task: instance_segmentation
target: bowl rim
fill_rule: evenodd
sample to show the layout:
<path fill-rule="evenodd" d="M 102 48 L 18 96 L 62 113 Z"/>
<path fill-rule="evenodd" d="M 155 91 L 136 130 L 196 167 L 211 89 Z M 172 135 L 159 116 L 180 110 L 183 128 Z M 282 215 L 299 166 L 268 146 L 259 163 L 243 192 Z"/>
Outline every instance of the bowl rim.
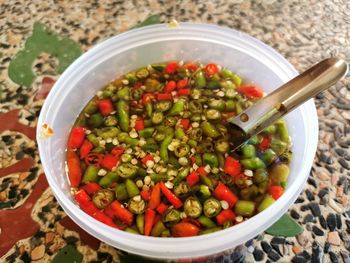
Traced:
<path fill-rule="evenodd" d="M 298 73 L 290 63 L 280 54 L 272 48 L 254 37 L 236 30 L 216 25 L 184 22 L 177 27 L 171 28 L 166 24 L 159 24 L 131 30 L 112 37 L 100 43 L 85 53 L 70 65 L 55 84 L 44 103 L 37 125 L 37 140 L 41 162 L 49 184 L 56 198 L 68 216 L 87 232 L 101 240 L 113 246 L 128 252 L 144 256 L 162 259 L 180 259 L 206 256 L 221 252 L 243 243 L 256 235 L 255 228 L 266 229 L 276 221 L 279 217 L 264 223 L 264 217 L 275 215 L 283 215 L 289 207 L 286 203 L 291 200 L 294 202 L 303 188 L 312 165 L 318 142 L 318 121 L 314 101 L 310 100 L 299 107 L 301 111 L 303 122 L 311 135 L 308 139 L 306 147 L 309 153 L 306 158 L 300 173 L 305 175 L 299 177 L 293 183 L 294 189 L 288 188 L 284 195 L 270 207 L 243 223 L 230 228 L 202 236 L 182 238 L 164 238 L 137 236 L 126 232 L 111 228 L 86 215 L 82 210 L 76 206 L 58 186 L 50 175 L 50 171 L 46 160 L 44 139 L 40 137 L 41 127 L 45 122 L 46 115 L 50 108 L 50 101 L 54 100 L 60 91 L 60 86 L 64 84 L 64 78 L 71 75 L 88 61 L 95 58 L 101 52 L 106 50 L 115 43 L 126 43 L 142 37 L 148 37 L 162 34 L 165 38 L 168 33 L 174 37 L 185 35 L 192 30 L 208 34 L 208 38 L 213 34 L 220 37 L 242 42 L 253 47 L 275 63 L 276 67 L 285 72 L 285 79 L 294 77 Z M 231 234 L 237 234 L 234 232 L 240 232 L 235 242 L 228 242 L 227 240 Z M 198 243 L 198 248 L 194 248 L 193 242 Z M 208 239 L 212 240 L 208 246 Z"/>

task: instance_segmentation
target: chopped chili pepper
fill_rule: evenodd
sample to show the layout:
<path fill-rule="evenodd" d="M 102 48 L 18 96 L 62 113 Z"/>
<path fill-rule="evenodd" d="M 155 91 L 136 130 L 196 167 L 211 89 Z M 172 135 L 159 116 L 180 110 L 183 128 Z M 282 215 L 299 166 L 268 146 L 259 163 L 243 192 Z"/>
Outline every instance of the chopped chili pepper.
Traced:
<path fill-rule="evenodd" d="M 234 182 L 237 187 L 241 189 L 246 188 L 247 186 L 247 182 L 246 184 L 247 178 L 247 176 L 243 173 L 239 174 L 239 175 L 234 177 Z"/>
<path fill-rule="evenodd" d="M 204 167 L 200 167 L 196 170 L 200 175 L 205 176 L 207 176 L 207 172 L 205 171 Z"/>
<path fill-rule="evenodd" d="M 200 230 L 200 228 L 193 224 L 186 222 L 180 222 L 172 227 L 171 231 L 174 237 L 185 237 L 196 236 Z"/>
<path fill-rule="evenodd" d="M 148 205 L 148 208 L 152 209 L 156 209 L 159 206 L 160 202 L 160 184 L 158 183 L 153 187 L 152 191 Z"/>
<path fill-rule="evenodd" d="M 76 201 L 78 202 L 78 204 L 86 202 L 91 200 L 90 196 L 88 195 L 84 189 L 80 189 L 80 190 L 76 192 L 74 196 Z"/>
<path fill-rule="evenodd" d="M 147 161 L 153 161 L 154 159 L 154 157 L 150 154 L 147 155 L 141 159 L 141 161 L 145 166 L 147 163 Z"/>
<path fill-rule="evenodd" d="M 197 227 L 201 228 L 201 226 L 200 222 L 196 219 L 189 217 L 187 217 L 183 219 L 182 218 L 181 222 L 185 222 L 190 223 L 197 226 Z"/>
<path fill-rule="evenodd" d="M 235 220 L 236 216 L 234 212 L 230 209 L 226 209 L 228 210 L 222 210 L 219 215 L 216 216 L 216 220 L 219 225 L 223 225 L 226 222 L 233 222 Z"/>
<path fill-rule="evenodd" d="M 191 91 L 190 89 L 180 89 L 179 91 L 178 89 L 177 95 L 180 96 L 186 96 L 190 95 Z"/>
<path fill-rule="evenodd" d="M 135 122 L 135 127 L 134 127 L 136 131 L 139 131 L 144 129 L 144 120 L 141 118 L 137 118 Z"/>
<path fill-rule="evenodd" d="M 190 159 L 192 164 L 193 164 L 197 161 L 196 160 L 195 156 L 191 156 Z"/>
<path fill-rule="evenodd" d="M 255 86 L 241 86 L 235 89 L 242 94 L 251 99 L 255 99 L 263 97 L 263 93 L 262 89 L 259 88 Z"/>
<path fill-rule="evenodd" d="M 231 208 L 235 205 L 238 200 L 237 196 L 225 185 L 221 182 L 219 182 L 214 191 L 214 196 L 219 200 L 224 200 L 228 203 L 230 208 Z"/>
<path fill-rule="evenodd" d="M 76 127 L 72 128 L 68 142 L 68 147 L 69 149 L 73 149 L 80 148 L 85 138 L 85 128 L 81 127 Z"/>
<path fill-rule="evenodd" d="M 183 89 L 187 87 L 188 85 L 188 79 L 181 79 L 183 80 L 179 80 L 177 83 L 177 89 Z"/>
<path fill-rule="evenodd" d="M 92 143 L 88 140 L 85 139 L 81 147 L 80 146 L 79 154 L 81 159 L 84 159 L 90 152 L 93 148 L 94 147 Z"/>
<path fill-rule="evenodd" d="M 218 66 L 216 64 L 210 63 L 206 65 L 204 71 L 205 69 L 205 73 L 207 77 L 211 77 L 218 73 L 219 71 Z"/>
<path fill-rule="evenodd" d="M 271 143 L 271 139 L 270 136 L 264 136 L 258 146 L 258 148 L 262 151 L 264 151 L 269 148 Z"/>
<path fill-rule="evenodd" d="M 282 186 L 274 185 L 269 187 L 269 192 L 274 199 L 276 200 L 280 198 L 283 194 L 284 192 L 284 188 Z"/>
<path fill-rule="evenodd" d="M 155 99 L 155 95 L 150 93 L 147 93 L 143 95 L 142 100 L 143 105 L 146 106 L 147 103 L 153 101 Z"/>
<path fill-rule="evenodd" d="M 115 224 L 111 218 L 110 218 L 105 214 L 101 211 L 98 211 L 92 215 L 93 217 L 94 218 L 99 221 L 103 223 L 112 227 L 120 229 L 120 227 L 119 227 Z"/>
<path fill-rule="evenodd" d="M 159 101 L 165 101 L 163 100 L 168 101 L 172 101 L 173 99 L 172 94 L 170 93 L 158 93 L 160 94 L 156 94 L 158 102 Z"/>
<path fill-rule="evenodd" d="M 106 154 L 103 159 L 101 163 L 101 165 L 104 169 L 105 168 L 109 170 L 113 170 L 111 169 L 116 166 L 119 161 L 119 158 L 111 154 Z"/>
<path fill-rule="evenodd" d="M 178 64 L 176 62 L 172 62 L 172 63 L 167 64 L 164 70 L 165 73 L 168 74 L 174 74 L 176 71 L 178 67 Z"/>
<path fill-rule="evenodd" d="M 151 192 L 149 191 L 141 191 L 140 194 L 142 199 L 146 201 L 149 201 L 151 196 Z"/>
<path fill-rule="evenodd" d="M 194 63 L 187 63 L 184 65 L 184 69 L 185 68 L 193 72 L 197 70 L 198 69 L 198 65 Z"/>
<path fill-rule="evenodd" d="M 114 216 L 125 224 L 130 226 L 133 222 L 133 215 L 129 210 L 124 207 L 116 200 L 112 202 L 109 207 L 110 207 L 113 212 L 113 214 Z"/>
<path fill-rule="evenodd" d="M 98 183 L 94 182 L 90 182 L 87 184 L 80 188 L 84 190 L 90 195 L 91 195 L 98 191 L 102 189 L 102 188 Z"/>
<path fill-rule="evenodd" d="M 200 180 L 200 178 L 198 172 L 194 171 L 190 173 L 186 178 L 186 180 L 189 186 L 191 187 L 197 184 Z"/>
<path fill-rule="evenodd" d="M 133 87 L 137 89 L 141 87 L 142 86 L 142 82 L 138 82 L 140 81 L 136 82 L 135 82 L 133 86 Z"/>
<path fill-rule="evenodd" d="M 103 159 L 103 155 L 98 153 L 92 152 L 91 152 L 86 156 L 85 161 L 85 163 L 88 165 L 96 165 L 96 166 L 100 165 Z"/>
<path fill-rule="evenodd" d="M 162 192 L 169 202 L 176 208 L 180 208 L 183 204 L 181 200 L 173 193 L 167 188 L 163 182 L 160 182 L 160 187 L 162 191 Z"/>
<path fill-rule="evenodd" d="M 168 208 L 169 206 L 164 203 L 160 203 L 160 205 L 156 208 L 158 209 L 156 209 L 159 214 L 162 215 L 163 215 Z"/>
<path fill-rule="evenodd" d="M 98 107 L 102 116 L 107 116 L 114 110 L 113 105 L 111 100 L 107 99 L 102 99 L 104 100 L 99 100 L 97 104 L 98 104 Z"/>
<path fill-rule="evenodd" d="M 180 126 L 184 128 L 186 130 L 188 130 L 190 126 L 190 120 L 188 119 L 181 119 L 180 122 Z"/>
<path fill-rule="evenodd" d="M 68 150 L 67 154 L 67 158 L 68 174 L 69 180 L 72 187 L 78 187 L 81 181 L 82 174 L 79 157 L 75 151 L 69 150 Z"/>
<path fill-rule="evenodd" d="M 124 153 L 125 149 L 123 146 L 118 146 L 114 147 L 111 151 L 111 154 L 115 156 L 115 157 L 119 157 Z"/>
<path fill-rule="evenodd" d="M 238 160 L 236 160 L 232 157 L 228 156 L 225 160 L 224 168 L 224 172 L 229 175 L 233 177 L 234 177 L 240 174 L 241 172 L 241 165 Z"/>
<path fill-rule="evenodd" d="M 155 211 L 151 209 L 147 209 L 145 213 L 145 217 L 144 234 L 145 236 L 149 236 L 152 230 L 153 226 L 155 222 L 155 215 L 156 215 Z"/>
<path fill-rule="evenodd" d="M 166 93 L 170 93 L 176 89 L 176 85 L 177 86 L 175 81 L 172 80 L 170 81 L 165 85 L 164 92 Z"/>

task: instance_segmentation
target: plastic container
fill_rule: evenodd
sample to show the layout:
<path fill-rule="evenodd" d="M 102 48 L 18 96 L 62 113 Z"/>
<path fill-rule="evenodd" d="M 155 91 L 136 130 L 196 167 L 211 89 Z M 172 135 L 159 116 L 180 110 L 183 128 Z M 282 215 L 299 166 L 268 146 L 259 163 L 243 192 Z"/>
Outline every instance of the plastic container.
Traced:
<path fill-rule="evenodd" d="M 74 202 L 71 195 L 65 169 L 65 148 L 69 132 L 77 116 L 84 106 L 101 87 L 119 75 L 154 62 L 174 60 L 191 60 L 205 63 L 214 62 L 231 69 L 242 77 L 262 87 L 266 92 L 270 92 L 296 75 L 297 71 L 280 55 L 270 47 L 247 35 L 231 29 L 205 24 L 184 23 L 177 27 L 169 27 L 164 24 L 133 30 L 113 37 L 94 47 L 75 61 L 58 80 L 47 98 L 41 112 L 38 123 L 38 134 L 40 134 L 42 125 L 46 122 L 54 131 L 54 135 L 47 139 L 37 137 L 42 164 L 49 183 L 56 198 L 64 210 L 78 225 L 97 238 L 113 246 L 128 252 L 149 257 L 166 259 L 195 258 L 216 254 L 232 248 L 258 235 L 280 218 L 293 203 L 301 191 L 309 174 L 316 150 L 318 135 L 318 124 L 315 106 L 312 99 L 288 115 L 286 119 L 292 140 L 294 153 L 287 190 L 283 196 L 273 205 L 261 213 L 240 224 L 222 231 L 206 235 L 187 238 L 158 238 L 135 235 L 108 227 L 84 213 Z"/>

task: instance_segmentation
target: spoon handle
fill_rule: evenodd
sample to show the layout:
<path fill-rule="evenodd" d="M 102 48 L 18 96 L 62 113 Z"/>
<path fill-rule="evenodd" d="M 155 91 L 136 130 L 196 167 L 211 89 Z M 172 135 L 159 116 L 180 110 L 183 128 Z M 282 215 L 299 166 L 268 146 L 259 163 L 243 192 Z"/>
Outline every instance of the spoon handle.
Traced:
<path fill-rule="evenodd" d="M 320 62 L 283 85 L 259 101 L 237 116 L 232 118 L 229 120 L 231 127 L 237 129 L 237 131 L 233 131 L 233 136 L 238 139 L 234 146 L 235 149 L 246 140 L 262 131 L 265 128 L 280 118 L 320 92 L 323 91 L 331 86 L 341 79 L 348 72 L 348 65 L 344 60 L 336 58 L 329 58 Z"/>

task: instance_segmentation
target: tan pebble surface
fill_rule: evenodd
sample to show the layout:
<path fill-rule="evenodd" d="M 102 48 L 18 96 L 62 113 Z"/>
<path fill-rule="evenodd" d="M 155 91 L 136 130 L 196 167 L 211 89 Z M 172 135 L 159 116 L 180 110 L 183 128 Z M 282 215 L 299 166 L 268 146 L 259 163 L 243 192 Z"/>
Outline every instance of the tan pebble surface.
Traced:
<path fill-rule="evenodd" d="M 303 247 L 305 247 L 308 243 L 309 241 L 306 235 L 302 233 L 303 234 L 299 234 L 297 237 L 297 240 L 299 244 Z"/>
<path fill-rule="evenodd" d="M 54 237 L 55 237 L 55 233 L 53 232 L 48 232 L 47 234 L 46 232 L 45 239 L 45 244 L 47 244 L 53 241 Z"/>
<path fill-rule="evenodd" d="M 56 226 L 56 230 L 57 234 L 58 234 L 62 236 L 64 232 L 64 228 L 61 224 L 57 224 Z"/>
<path fill-rule="evenodd" d="M 45 245 L 41 245 L 36 247 L 31 251 L 31 259 L 35 261 L 35 260 L 39 260 L 40 259 L 44 256 L 45 252 Z"/>
<path fill-rule="evenodd" d="M 340 246 L 341 241 L 339 235 L 337 231 L 332 231 L 334 232 L 330 232 L 329 231 L 327 240 L 331 245 Z"/>

